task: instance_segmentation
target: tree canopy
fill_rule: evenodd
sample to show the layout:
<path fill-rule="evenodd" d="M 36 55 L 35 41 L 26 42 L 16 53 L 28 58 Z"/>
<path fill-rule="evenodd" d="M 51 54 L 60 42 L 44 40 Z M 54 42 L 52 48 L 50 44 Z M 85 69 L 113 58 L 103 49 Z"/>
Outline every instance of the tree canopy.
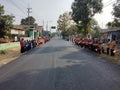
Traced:
<path fill-rule="evenodd" d="M 4 37 L 5 35 L 9 35 L 10 34 L 10 30 L 13 26 L 14 19 L 13 21 L 14 16 L 10 15 L 4 15 L 4 6 L 0 6 L 0 37 Z"/>
<path fill-rule="evenodd" d="M 72 7 L 72 17 L 74 21 L 78 24 L 82 23 L 84 30 L 84 35 L 87 35 L 88 34 L 88 30 L 90 26 L 90 22 L 93 17 L 96 13 L 100 13 L 102 9 L 103 6 L 102 1 L 103 0 L 75 0 L 73 3 L 71 9 Z"/>
<path fill-rule="evenodd" d="M 34 25 L 35 23 L 35 18 L 31 16 L 26 18 L 21 20 L 21 25 Z"/>
<path fill-rule="evenodd" d="M 112 13 L 114 17 L 114 20 L 112 22 L 108 22 L 107 24 L 108 28 L 113 28 L 120 27 L 120 3 L 116 3 L 118 4 L 114 4 L 113 8 L 113 12 Z"/>
<path fill-rule="evenodd" d="M 0 5 L 0 17 L 3 13 L 4 15 L 4 6 Z"/>
<path fill-rule="evenodd" d="M 71 26 L 71 13 L 67 12 L 66 12 L 62 15 L 60 15 L 58 21 L 57 20 L 58 25 L 59 26 L 57 26 L 59 31 L 62 31 L 62 34 L 66 35 L 70 35 L 69 34 L 68 28 Z"/>

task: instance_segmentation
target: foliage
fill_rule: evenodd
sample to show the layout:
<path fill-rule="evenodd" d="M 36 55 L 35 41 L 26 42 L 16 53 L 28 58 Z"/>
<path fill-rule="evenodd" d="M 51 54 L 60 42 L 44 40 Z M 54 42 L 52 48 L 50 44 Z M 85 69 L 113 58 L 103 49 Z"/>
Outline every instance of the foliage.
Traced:
<path fill-rule="evenodd" d="M 96 13 L 100 13 L 102 9 L 103 6 L 102 1 L 103 0 L 75 0 L 72 5 L 72 17 L 74 21 L 78 24 L 83 23 L 81 24 L 84 29 L 84 33 L 85 37 L 89 32 L 90 28 L 90 23 L 92 18 Z"/>
<path fill-rule="evenodd" d="M 63 31 L 65 31 L 69 25 L 70 23 L 71 18 L 70 14 L 66 12 L 67 13 L 65 13 L 62 15 L 60 15 L 58 21 L 57 20 L 58 26 L 58 30 Z"/>
<path fill-rule="evenodd" d="M 43 36 L 42 32 L 39 32 L 39 36 L 43 37 L 41 36 Z"/>
<path fill-rule="evenodd" d="M 120 22 L 116 19 L 113 20 L 115 21 L 109 22 L 107 23 L 107 27 L 111 29 L 111 28 L 115 28 L 120 27 Z"/>
<path fill-rule="evenodd" d="M 4 55 L 8 53 L 4 50 L 0 50 L 0 54 L 3 54 Z"/>
<path fill-rule="evenodd" d="M 101 37 L 100 28 L 99 27 L 95 27 L 93 31 L 91 33 L 94 38 L 100 38 Z"/>
<path fill-rule="evenodd" d="M 34 25 L 35 23 L 35 18 L 31 16 L 26 18 L 21 20 L 21 25 Z"/>
<path fill-rule="evenodd" d="M 69 35 L 73 35 L 77 34 L 79 30 L 77 26 L 78 25 L 71 25 L 68 29 L 69 34 L 68 32 Z"/>
<path fill-rule="evenodd" d="M 24 19 L 21 19 L 21 25 L 32 25 L 36 26 L 37 24 L 35 22 L 35 18 L 31 16 Z M 28 38 L 29 34 L 29 28 L 27 27 L 23 28 L 25 29 L 25 34 Z"/>
<path fill-rule="evenodd" d="M 71 17 L 71 13 L 66 12 L 62 15 L 60 15 L 58 21 L 57 20 L 58 26 L 57 27 L 59 31 L 61 31 L 63 36 L 68 35 L 70 34 L 69 29 L 71 26 L 72 22 Z"/>
<path fill-rule="evenodd" d="M 110 22 L 107 23 L 108 28 L 111 28 L 120 27 L 120 3 L 116 4 L 114 4 L 113 8 L 113 12 L 112 13 L 114 17 L 114 21 Z"/>
<path fill-rule="evenodd" d="M 1 19 L 0 17 L 0 39 L 2 36 L 3 38 L 6 33 L 5 26 L 5 22 L 2 17 Z"/>
<path fill-rule="evenodd" d="M 98 24 L 98 22 L 94 19 L 92 19 L 91 22 L 91 29 L 92 27 L 91 33 L 94 38 L 100 38 L 101 36 L 101 31 L 100 33 L 101 29 Z"/>
<path fill-rule="evenodd" d="M 4 14 L 4 6 L 0 5 L 0 16 Z"/>
<path fill-rule="evenodd" d="M 13 26 L 13 25 L 14 19 L 13 21 L 14 16 L 10 15 L 4 15 L 4 7 L 2 6 L 0 6 L 0 38 L 1 38 L 7 35 L 8 37 L 10 34 L 10 30 Z"/>
<path fill-rule="evenodd" d="M 113 10 L 113 15 L 114 15 L 116 19 L 120 19 L 120 2 L 119 4 L 115 4 Z"/>

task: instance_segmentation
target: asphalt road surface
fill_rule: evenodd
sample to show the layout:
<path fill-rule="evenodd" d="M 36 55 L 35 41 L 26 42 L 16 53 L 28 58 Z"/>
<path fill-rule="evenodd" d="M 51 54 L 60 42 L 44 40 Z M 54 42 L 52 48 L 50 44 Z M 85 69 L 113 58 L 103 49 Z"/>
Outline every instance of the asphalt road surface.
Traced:
<path fill-rule="evenodd" d="M 49 42 L 42 46 L 38 47 L 33 50 L 28 52 L 18 59 L 11 63 L 5 66 L 0 69 L 0 90 L 120 90 L 120 66 L 116 65 L 112 63 L 107 60 L 100 58 L 97 54 L 93 54 L 93 53 L 85 49 L 76 46 L 70 42 L 66 41 L 63 40 L 57 37 L 55 37 Z"/>

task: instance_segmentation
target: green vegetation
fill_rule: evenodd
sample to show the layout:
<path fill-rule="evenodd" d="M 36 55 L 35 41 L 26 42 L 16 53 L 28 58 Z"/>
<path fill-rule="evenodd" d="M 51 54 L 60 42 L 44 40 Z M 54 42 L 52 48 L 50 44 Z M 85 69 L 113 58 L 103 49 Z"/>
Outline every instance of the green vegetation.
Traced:
<path fill-rule="evenodd" d="M 77 33 L 77 27 L 72 19 L 71 14 L 70 12 L 66 12 L 64 13 L 62 14 L 64 15 L 60 15 L 58 21 L 57 20 L 58 26 L 57 27 L 58 31 L 61 31 L 61 33 L 64 39 L 64 36 L 66 36 L 74 34 L 76 31 Z"/>
<path fill-rule="evenodd" d="M 35 18 L 31 16 L 29 17 L 28 17 L 24 19 L 21 20 L 21 25 L 35 25 Z"/>
<path fill-rule="evenodd" d="M 20 46 L 19 42 L 17 43 L 12 43 L 8 44 L 10 43 L 2 45 L 0 47 L 0 51 L 9 49 L 10 48 L 19 47 Z"/>
<path fill-rule="evenodd" d="M 114 4 L 113 8 L 113 12 L 112 13 L 114 17 L 114 21 L 110 22 L 109 21 L 107 25 L 109 29 L 110 28 L 113 28 L 120 27 L 120 3 L 116 3 L 118 4 Z"/>
<path fill-rule="evenodd" d="M 4 6 L 1 6 L 0 4 L 0 38 L 5 38 L 5 36 L 10 36 L 10 30 L 13 26 L 13 23 L 14 19 L 13 21 L 14 16 L 10 15 L 4 15 Z"/>
<path fill-rule="evenodd" d="M 85 36 L 90 35 L 88 34 L 92 34 L 93 37 L 98 37 L 102 36 L 100 34 L 100 27 L 99 27 L 97 22 L 95 22 L 97 21 L 93 19 L 93 17 L 96 13 L 100 13 L 102 11 L 103 3 L 102 5 L 102 0 L 75 0 L 73 3 L 71 9 L 72 7 L 72 12 L 66 12 L 59 16 L 58 23 L 57 21 L 58 25 L 58 31 L 60 31 L 64 39 L 64 36 L 72 35 L 76 35 L 76 34 L 84 37 Z"/>
<path fill-rule="evenodd" d="M 0 50 L 0 54 L 5 54 L 8 53 L 4 50 Z"/>
<path fill-rule="evenodd" d="M 100 13 L 102 9 L 103 6 L 102 1 L 103 0 L 75 0 L 72 5 L 72 18 L 78 25 L 80 29 L 79 29 L 80 31 L 82 27 L 83 28 L 83 32 L 82 32 L 84 35 L 85 36 L 89 33 L 91 24 L 91 21 L 93 17 L 96 13 Z"/>

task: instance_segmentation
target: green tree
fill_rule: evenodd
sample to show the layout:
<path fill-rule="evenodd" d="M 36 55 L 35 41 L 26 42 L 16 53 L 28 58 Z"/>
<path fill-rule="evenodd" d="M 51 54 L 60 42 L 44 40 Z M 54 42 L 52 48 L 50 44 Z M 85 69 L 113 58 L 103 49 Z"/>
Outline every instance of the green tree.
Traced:
<path fill-rule="evenodd" d="M 74 21 L 78 24 L 83 23 L 80 25 L 83 25 L 84 31 L 84 32 L 85 37 L 88 33 L 90 28 L 90 22 L 92 18 L 96 13 L 100 13 L 102 9 L 103 6 L 102 1 L 103 0 L 75 0 L 73 3 L 71 9 L 72 7 L 72 17 Z"/>
<path fill-rule="evenodd" d="M 35 18 L 31 16 L 26 18 L 21 20 L 21 25 L 34 25 L 35 23 Z"/>
<path fill-rule="evenodd" d="M 101 30 L 100 26 L 99 26 L 97 21 L 94 19 L 92 19 L 91 22 L 91 27 L 92 29 L 90 33 L 91 33 L 94 38 L 100 38 L 101 36 Z"/>
<path fill-rule="evenodd" d="M 8 37 L 10 34 L 10 29 L 12 28 L 14 20 L 13 21 L 14 16 L 10 15 L 4 15 L 4 6 L 0 6 L 0 37 L 3 37 L 7 35 Z"/>
<path fill-rule="evenodd" d="M 68 34 L 70 35 L 74 35 L 77 34 L 79 30 L 76 24 L 75 25 L 71 25 L 68 29 L 68 33 L 69 32 Z"/>
<path fill-rule="evenodd" d="M 120 27 L 120 5 L 119 1 L 116 5 L 115 3 L 113 7 L 113 12 L 112 13 L 114 17 L 114 21 L 110 22 L 107 23 L 108 28 L 113 28 Z"/>
<path fill-rule="evenodd" d="M 114 18 L 118 20 L 119 18 L 120 20 L 120 2 L 119 4 L 115 4 L 113 10 L 113 15 L 116 17 Z"/>
<path fill-rule="evenodd" d="M 69 30 L 68 30 L 72 24 L 73 22 L 72 23 L 71 13 L 69 12 L 70 13 L 66 12 L 64 14 L 59 16 L 59 18 L 57 22 L 58 24 L 57 29 L 62 32 L 63 37 L 64 36 L 69 35 Z"/>
<path fill-rule="evenodd" d="M 0 16 L 4 14 L 4 6 L 0 5 Z"/>
<path fill-rule="evenodd" d="M 6 33 L 5 26 L 5 22 L 3 18 L 0 18 L 0 38 L 4 37 L 4 36 Z"/>
<path fill-rule="evenodd" d="M 31 16 L 24 19 L 21 19 L 21 25 L 33 25 L 31 26 L 35 25 L 33 26 L 37 25 L 35 22 L 35 18 Z M 24 30 L 25 28 L 25 35 L 28 36 L 29 36 L 29 27 L 25 27 Z"/>
<path fill-rule="evenodd" d="M 4 15 L 3 18 L 5 21 L 5 25 L 6 35 L 10 36 L 8 35 L 10 35 L 10 31 L 13 26 L 14 18 L 14 16 L 10 15 Z"/>

